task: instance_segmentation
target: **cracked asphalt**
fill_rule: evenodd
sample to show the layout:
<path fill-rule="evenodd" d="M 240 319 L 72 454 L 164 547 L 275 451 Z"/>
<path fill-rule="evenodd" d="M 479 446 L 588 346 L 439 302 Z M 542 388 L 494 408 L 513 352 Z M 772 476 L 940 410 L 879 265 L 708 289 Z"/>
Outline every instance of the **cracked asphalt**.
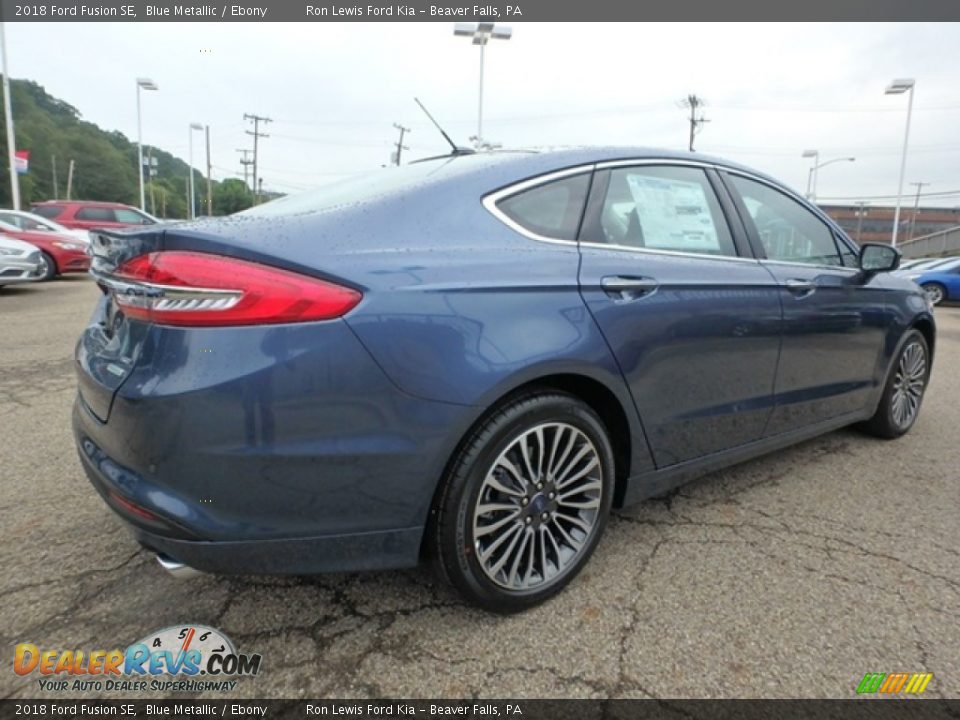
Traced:
<path fill-rule="evenodd" d="M 935 674 L 925 695 L 960 697 L 960 448 L 960 308 L 938 308 L 939 340 L 933 378 L 917 425 L 905 439 L 885 443 L 847 429 L 697 480 L 666 498 L 647 502 L 613 518 L 599 549 L 583 574 L 558 599 L 522 615 L 503 618 L 468 608 L 426 570 L 297 578 L 285 577 L 172 579 L 142 552 L 88 484 L 75 456 L 69 421 L 75 391 L 71 353 L 98 291 L 86 277 L 74 277 L 42 285 L 7 287 L 0 294 L 0 441 L 1 445 L 0 640 L 6 658 L 0 666 L 0 697 L 57 697 L 11 671 L 14 644 L 28 641 L 49 649 L 114 649 L 165 626 L 193 622 L 215 626 L 231 637 L 240 651 L 263 654 L 261 676 L 239 682 L 231 697 L 500 697 L 850 697 L 864 672 L 929 671 Z"/>

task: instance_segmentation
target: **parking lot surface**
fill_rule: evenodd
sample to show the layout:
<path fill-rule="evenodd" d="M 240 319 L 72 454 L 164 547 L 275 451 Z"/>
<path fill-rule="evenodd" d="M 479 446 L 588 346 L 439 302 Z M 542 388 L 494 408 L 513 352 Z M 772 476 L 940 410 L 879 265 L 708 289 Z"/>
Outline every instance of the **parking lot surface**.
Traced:
<path fill-rule="evenodd" d="M 651 501 L 613 517 L 598 551 L 584 573 L 554 601 L 521 615 L 501 618 L 466 607 L 426 570 L 300 578 L 281 577 L 173 579 L 139 548 L 89 485 L 76 458 L 69 422 L 75 390 L 71 351 L 99 292 L 89 279 L 78 277 L 41 285 L 9 287 L 0 292 L 0 454 L 2 541 L 0 545 L 0 639 L 5 657 L 0 675 L 0 697 L 59 697 L 39 689 L 35 675 L 21 679 L 10 668 L 15 644 L 28 641 L 47 649 L 120 649 L 160 627 L 193 622 L 220 628 L 242 652 L 262 653 L 262 673 L 239 682 L 231 697 L 691 697 L 851 697 L 864 672 L 934 672 L 926 695 L 960 697 L 960 309 L 938 308 L 939 338 L 933 376 L 917 426 L 905 439 L 885 443 L 847 429 L 703 478 L 662 499 Z M 136 694 L 102 692 L 93 695 L 133 698 Z"/>

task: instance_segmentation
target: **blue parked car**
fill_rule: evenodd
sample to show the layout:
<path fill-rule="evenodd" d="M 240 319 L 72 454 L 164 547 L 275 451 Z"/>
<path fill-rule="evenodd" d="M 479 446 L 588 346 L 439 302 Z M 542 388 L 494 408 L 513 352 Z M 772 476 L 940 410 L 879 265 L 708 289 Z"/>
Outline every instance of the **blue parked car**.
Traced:
<path fill-rule="evenodd" d="M 76 349 L 79 391 L 73 418 L 80 459 L 95 488 L 169 570 L 226 573 L 311 573 L 409 567 L 428 557 L 467 599 L 496 612 L 520 611 L 555 594 L 582 569 L 600 539 L 610 510 L 658 495 L 698 475 L 855 423 L 886 439 L 906 434 L 917 417 L 931 367 L 936 332 L 928 300 L 913 282 L 892 275 L 900 255 L 888 245 L 856 246 L 818 209 L 764 174 L 696 154 L 615 148 L 457 155 L 390 169 L 303 195 L 279 199 L 227 219 L 95 234 L 93 273 L 104 293 Z"/>
<path fill-rule="evenodd" d="M 955 301 L 960 300 L 960 257 L 918 268 L 914 271 L 907 272 L 907 276 L 921 286 L 926 293 L 932 305 L 937 305 L 944 301 Z"/>

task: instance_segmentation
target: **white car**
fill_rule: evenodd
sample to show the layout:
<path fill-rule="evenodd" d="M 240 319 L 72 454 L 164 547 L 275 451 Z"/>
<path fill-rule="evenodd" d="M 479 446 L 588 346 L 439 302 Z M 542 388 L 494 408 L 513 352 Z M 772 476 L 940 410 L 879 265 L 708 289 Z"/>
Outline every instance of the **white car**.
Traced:
<path fill-rule="evenodd" d="M 9 224 L 23 231 L 36 232 L 48 232 L 69 235 L 78 241 L 89 245 L 90 240 L 88 231 L 80 229 L 70 229 L 51 220 L 30 212 L 5 209 L 0 209 L 0 222 Z"/>
<path fill-rule="evenodd" d="M 33 245 L 9 237 L 4 235 L 0 235 L 0 285 L 37 281 L 43 277 L 43 262 L 40 250 Z"/>

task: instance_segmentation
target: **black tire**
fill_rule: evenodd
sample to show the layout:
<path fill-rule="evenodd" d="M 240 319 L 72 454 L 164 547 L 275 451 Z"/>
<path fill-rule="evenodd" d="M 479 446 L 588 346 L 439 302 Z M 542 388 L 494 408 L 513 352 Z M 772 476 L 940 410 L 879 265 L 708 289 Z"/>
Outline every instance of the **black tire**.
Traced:
<path fill-rule="evenodd" d="M 58 269 L 55 259 L 45 251 L 41 251 L 42 261 L 43 261 L 42 272 L 40 276 L 40 281 L 49 281 L 58 275 Z"/>
<path fill-rule="evenodd" d="M 450 465 L 433 511 L 428 532 L 428 551 L 441 575 L 472 603 L 492 612 L 511 613 L 530 608 L 559 593 L 579 572 L 591 556 L 603 532 L 610 511 L 615 481 L 614 456 L 606 427 L 594 411 L 572 395 L 546 389 L 527 393 L 504 402 L 475 427 Z M 529 450 L 527 463 L 520 465 L 522 480 L 506 471 L 507 464 L 523 461 L 521 450 Z M 507 555 L 511 555 L 500 572 L 492 569 Z M 498 507 L 489 513 L 479 512 L 481 500 L 485 507 Z M 526 567 L 522 578 L 519 574 L 517 555 Z M 542 482 L 522 482 L 532 475 Z M 519 583 L 527 587 L 508 587 L 505 583 Z M 499 525 L 507 530 L 490 530 Z M 501 549 L 493 548 L 498 539 Z M 574 460 L 582 452 L 583 460 Z"/>
<path fill-rule="evenodd" d="M 898 348 L 891 365 L 880 402 L 873 417 L 861 425 L 862 429 L 872 435 L 885 439 L 895 439 L 907 433 L 912 427 L 919 413 L 922 401 L 929 379 L 931 366 L 929 348 L 925 338 L 918 330 L 912 329 L 905 335 Z M 897 409 L 897 398 L 898 387 L 903 386 L 904 366 L 908 354 L 914 346 L 919 346 L 923 360 L 922 383 L 919 387 L 919 395 L 915 395 L 915 408 L 904 421 Z"/>
<path fill-rule="evenodd" d="M 938 305 L 947 298 L 947 292 L 945 287 L 940 283 L 934 282 L 930 282 L 922 285 L 921 287 L 930 299 L 931 304 L 935 306 Z"/>

